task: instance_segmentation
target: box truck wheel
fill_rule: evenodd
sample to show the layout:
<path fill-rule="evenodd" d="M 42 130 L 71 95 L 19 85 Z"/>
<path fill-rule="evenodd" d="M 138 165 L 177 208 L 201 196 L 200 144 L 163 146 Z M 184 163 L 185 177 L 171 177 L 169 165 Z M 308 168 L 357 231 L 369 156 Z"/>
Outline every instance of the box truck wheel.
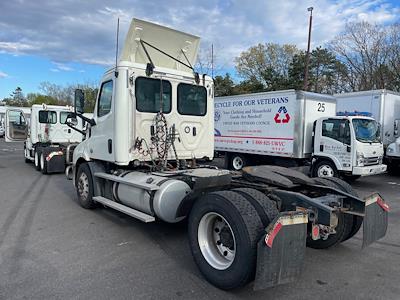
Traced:
<path fill-rule="evenodd" d="M 46 174 L 48 173 L 47 168 L 48 163 L 46 159 L 46 152 L 47 151 L 43 150 L 40 155 L 40 167 L 42 174 Z"/>
<path fill-rule="evenodd" d="M 238 171 L 242 169 L 244 167 L 248 165 L 248 159 L 245 155 L 236 153 L 229 153 L 228 155 L 227 153 L 226 159 L 228 159 L 228 168 L 232 170 Z"/>
<path fill-rule="evenodd" d="M 40 149 L 35 149 L 34 158 L 34 164 L 37 171 L 38 171 L 42 170 L 40 168 L 40 154 L 41 154 L 39 150 Z"/>
<path fill-rule="evenodd" d="M 87 163 L 82 163 L 79 167 L 77 177 L 76 187 L 78 199 L 80 204 L 83 208 L 90 209 L 95 207 L 95 203 L 93 200 L 93 180 L 91 172 L 89 167 Z"/>
<path fill-rule="evenodd" d="M 363 218 L 359 216 L 345 215 L 347 219 L 348 218 L 352 219 L 353 224 L 352 225 L 350 231 L 342 240 L 342 242 L 347 240 L 353 237 L 359 230 L 362 224 L 363 220 Z M 345 181 L 340 179 L 341 178 L 337 178 L 331 177 L 333 178 L 326 178 L 326 180 L 329 180 L 335 183 L 338 187 L 341 190 L 356 197 L 359 197 L 358 193 L 352 188 L 352 186 Z"/>
<path fill-rule="evenodd" d="M 338 172 L 335 166 L 331 161 L 323 159 L 324 160 L 318 160 L 312 168 L 313 171 L 312 174 L 313 177 L 323 177 L 321 178 L 328 177 L 338 177 Z"/>
<path fill-rule="evenodd" d="M 243 286 L 250 281 L 254 279 L 256 263 L 257 247 L 257 243 L 263 232 L 264 227 L 255 209 L 244 197 L 237 193 L 230 191 L 220 191 L 208 193 L 196 201 L 190 213 L 188 231 L 190 246 L 192 254 L 197 265 L 201 272 L 208 281 L 219 288 L 227 290 Z"/>
<path fill-rule="evenodd" d="M 322 249 L 329 248 L 338 244 L 342 241 L 346 239 L 346 238 L 350 233 L 352 229 L 353 225 L 353 221 L 352 216 L 342 213 L 338 213 L 338 224 L 335 229 L 336 233 L 334 234 L 330 234 L 325 240 L 323 239 L 313 240 L 310 235 L 307 238 L 307 246 L 311 248 L 318 249 Z M 314 178 L 316 183 L 324 186 L 331 187 L 337 189 L 342 190 L 339 185 L 332 181 L 331 178 Z"/>

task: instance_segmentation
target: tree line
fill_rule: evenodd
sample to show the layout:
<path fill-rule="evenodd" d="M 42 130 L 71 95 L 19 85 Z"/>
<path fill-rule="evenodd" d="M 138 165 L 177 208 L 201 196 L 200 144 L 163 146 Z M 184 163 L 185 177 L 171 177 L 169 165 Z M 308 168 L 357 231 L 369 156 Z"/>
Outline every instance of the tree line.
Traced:
<path fill-rule="evenodd" d="M 4 98 L 2 101 L 6 106 L 29 107 L 35 104 L 62 105 L 62 106 L 69 105 L 73 105 L 74 101 L 74 93 L 76 89 L 83 89 L 85 96 L 85 112 L 93 112 L 98 91 L 97 84 L 89 82 L 81 84 L 71 84 L 64 86 L 48 82 L 43 82 L 39 84 L 39 93 L 29 93 L 25 95 L 20 87 L 18 87 L 11 93 L 9 97 Z"/>
<path fill-rule="evenodd" d="M 400 24 L 384 25 L 371 24 L 367 22 L 360 22 L 356 23 L 348 23 L 345 27 L 344 31 L 335 37 L 324 47 L 318 47 L 310 52 L 308 91 L 331 94 L 345 92 L 379 89 L 389 89 L 395 91 L 400 91 Z M 215 96 L 224 96 L 237 94 L 288 89 L 303 89 L 306 52 L 298 49 L 295 45 L 287 44 L 266 43 L 253 46 L 240 54 L 235 60 L 235 68 L 237 73 L 242 80 L 237 84 L 229 73 L 214 78 Z"/>

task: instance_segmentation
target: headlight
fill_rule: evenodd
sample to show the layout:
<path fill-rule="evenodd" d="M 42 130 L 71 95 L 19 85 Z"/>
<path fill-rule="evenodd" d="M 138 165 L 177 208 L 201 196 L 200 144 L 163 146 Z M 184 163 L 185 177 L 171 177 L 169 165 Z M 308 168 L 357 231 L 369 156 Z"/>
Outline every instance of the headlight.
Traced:
<path fill-rule="evenodd" d="M 393 148 L 389 148 L 388 146 L 387 151 L 387 153 L 391 153 L 395 151 L 394 150 Z"/>
<path fill-rule="evenodd" d="M 364 166 L 364 155 L 361 153 L 357 152 L 356 155 L 357 166 L 362 166 L 360 167 Z"/>

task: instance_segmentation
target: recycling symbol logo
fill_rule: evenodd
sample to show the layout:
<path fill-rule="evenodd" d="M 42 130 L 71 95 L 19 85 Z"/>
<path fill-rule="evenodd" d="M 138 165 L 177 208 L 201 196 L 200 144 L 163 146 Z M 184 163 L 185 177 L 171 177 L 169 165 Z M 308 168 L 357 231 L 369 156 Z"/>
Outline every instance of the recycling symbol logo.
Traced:
<path fill-rule="evenodd" d="M 281 106 L 276 114 L 274 118 L 275 123 L 288 123 L 290 119 L 290 116 L 285 106 Z M 283 119 L 282 117 L 283 115 Z"/>

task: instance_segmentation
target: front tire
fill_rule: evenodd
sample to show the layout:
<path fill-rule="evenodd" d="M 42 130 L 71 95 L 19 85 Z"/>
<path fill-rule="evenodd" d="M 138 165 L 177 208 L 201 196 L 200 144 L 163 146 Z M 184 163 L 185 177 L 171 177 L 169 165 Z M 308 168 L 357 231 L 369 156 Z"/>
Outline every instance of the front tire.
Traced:
<path fill-rule="evenodd" d="M 335 165 L 330 161 L 328 160 L 318 160 L 314 166 L 313 165 L 312 177 L 318 177 L 322 178 L 331 177 L 338 177 L 338 172 Z"/>
<path fill-rule="evenodd" d="M 207 194 L 195 202 L 189 217 L 189 225 L 188 232 L 191 251 L 195 261 L 201 272 L 208 281 L 217 287 L 226 290 L 242 287 L 254 278 L 255 273 L 257 250 L 257 243 L 263 233 L 263 225 L 255 209 L 244 197 L 237 193 L 230 191 L 220 191 Z"/>
<path fill-rule="evenodd" d="M 76 188 L 78 199 L 79 202 L 82 207 L 87 209 L 91 209 L 95 207 L 95 203 L 93 200 L 93 180 L 91 172 L 88 164 L 86 163 L 81 163 L 83 164 L 79 165 L 76 182 Z"/>
<path fill-rule="evenodd" d="M 40 156 L 40 167 L 42 174 L 48 174 L 48 163 L 45 157 L 44 152 L 42 152 Z"/>
<path fill-rule="evenodd" d="M 35 149 L 34 156 L 34 162 L 35 168 L 38 172 L 39 171 L 41 170 L 40 165 L 40 155 L 41 155 L 40 151 Z"/>

